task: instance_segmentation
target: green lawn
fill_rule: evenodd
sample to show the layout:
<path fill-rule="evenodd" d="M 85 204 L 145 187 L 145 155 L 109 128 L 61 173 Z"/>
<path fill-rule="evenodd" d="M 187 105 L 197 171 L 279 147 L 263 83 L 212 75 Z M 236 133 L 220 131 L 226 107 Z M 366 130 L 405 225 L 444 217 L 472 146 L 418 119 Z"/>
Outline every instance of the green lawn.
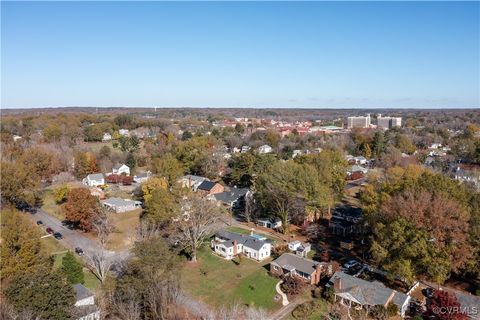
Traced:
<path fill-rule="evenodd" d="M 184 288 L 192 295 L 215 307 L 219 307 L 227 305 L 232 305 L 237 302 L 245 305 L 252 304 L 256 307 L 271 310 L 277 308 L 281 305 L 272 299 L 276 295 L 275 286 L 279 280 L 268 275 L 267 271 L 263 266 L 268 265 L 270 260 L 259 263 L 244 257 L 238 266 L 232 261 L 228 261 L 214 255 L 211 249 L 206 244 L 198 253 L 198 257 L 199 261 L 197 265 L 188 265 L 183 269 L 182 283 Z"/>
<path fill-rule="evenodd" d="M 54 260 L 53 268 L 56 269 L 60 268 L 62 264 L 62 260 L 66 253 L 67 249 L 61 245 L 59 241 L 58 241 L 52 237 L 41 238 L 42 249 L 49 255 L 52 255 Z M 86 268 L 84 268 L 84 277 L 85 281 L 84 285 L 89 289 L 95 291 L 100 284 L 100 282 L 92 272 Z M 77 261 L 83 264 L 78 258 L 77 256 Z"/>
<path fill-rule="evenodd" d="M 226 231 L 234 232 L 240 234 L 248 234 L 248 236 L 251 232 L 251 230 L 248 230 L 243 228 L 232 226 L 225 228 Z M 267 235 L 258 232 L 252 231 L 256 234 L 263 236 L 264 236 L 268 239 L 275 241 L 275 239 Z"/>
<path fill-rule="evenodd" d="M 314 299 L 306 302 L 301 305 L 297 306 L 287 319 L 288 320 L 314 320 L 323 319 L 328 313 L 328 302 L 323 299 Z"/>

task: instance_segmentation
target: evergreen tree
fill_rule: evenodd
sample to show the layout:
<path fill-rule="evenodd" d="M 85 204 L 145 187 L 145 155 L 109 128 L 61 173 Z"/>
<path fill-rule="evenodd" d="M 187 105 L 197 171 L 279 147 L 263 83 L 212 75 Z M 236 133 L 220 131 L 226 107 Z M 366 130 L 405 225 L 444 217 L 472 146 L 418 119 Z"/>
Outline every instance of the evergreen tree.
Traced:
<path fill-rule="evenodd" d="M 72 309 L 75 302 L 74 291 L 71 285 L 58 273 L 50 272 L 49 269 L 39 268 L 31 272 L 20 274 L 14 277 L 5 291 L 5 296 L 10 303 L 18 312 L 28 310 L 33 313 L 34 317 L 45 319 L 62 320 L 71 318 Z"/>
<path fill-rule="evenodd" d="M 71 284 L 84 283 L 84 277 L 83 268 L 81 264 L 76 260 L 74 256 L 71 252 L 67 252 L 67 254 L 63 257 L 61 271 L 66 275 L 67 281 Z"/>

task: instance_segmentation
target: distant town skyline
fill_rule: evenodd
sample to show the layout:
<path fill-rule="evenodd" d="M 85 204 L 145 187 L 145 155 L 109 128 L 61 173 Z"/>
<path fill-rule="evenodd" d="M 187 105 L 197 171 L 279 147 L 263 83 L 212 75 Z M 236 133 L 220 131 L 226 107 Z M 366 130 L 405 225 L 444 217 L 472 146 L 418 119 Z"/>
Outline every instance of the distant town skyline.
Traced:
<path fill-rule="evenodd" d="M 18 108 L 83 106 L 101 107 L 217 107 L 350 109 L 421 108 L 479 108 L 480 101 L 480 2 L 167 2 L 8 2 L 1 2 L 1 108 Z"/>

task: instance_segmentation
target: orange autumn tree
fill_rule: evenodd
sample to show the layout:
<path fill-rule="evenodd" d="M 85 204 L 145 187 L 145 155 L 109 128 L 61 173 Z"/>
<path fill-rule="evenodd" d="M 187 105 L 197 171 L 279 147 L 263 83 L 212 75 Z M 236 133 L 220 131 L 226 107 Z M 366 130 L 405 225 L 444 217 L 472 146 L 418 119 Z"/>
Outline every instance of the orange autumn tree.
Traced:
<path fill-rule="evenodd" d="M 67 202 L 62 206 L 62 211 L 65 216 L 66 220 L 74 223 L 81 229 L 85 231 L 91 231 L 93 222 L 96 220 L 101 213 L 101 209 L 98 201 L 95 197 L 91 195 L 89 190 L 85 188 L 75 188 L 70 191 Z"/>

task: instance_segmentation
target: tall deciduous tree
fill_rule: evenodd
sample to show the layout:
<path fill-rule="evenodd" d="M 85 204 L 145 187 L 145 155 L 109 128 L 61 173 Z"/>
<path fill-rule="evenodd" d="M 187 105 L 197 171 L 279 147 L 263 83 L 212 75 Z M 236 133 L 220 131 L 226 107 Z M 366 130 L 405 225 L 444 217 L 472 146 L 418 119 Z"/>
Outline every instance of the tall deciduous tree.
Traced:
<path fill-rule="evenodd" d="M 89 174 L 98 172 L 97 162 L 94 154 L 87 152 L 77 152 L 74 156 L 74 161 L 75 173 L 78 178 L 84 178 Z"/>
<path fill-rule="evenodd" d="M 10 204 L 18 208 L 23 208 L 34 205 L 38 197 L 37 192 L 37 188 L 39 184 L 39 180 L 28 172 L 28 167 L 21 163 L 3 162 L 1 164 L 1 177 L 0 182 L 2 199 L 5 203 Z"/>
<path fill-rule="evenodd" d="M 111 305 L 114 312 L 123 319 L 168 319 L 174 309 L 174 305 L 179 292 L 179 278 L 181 266 L 181 261 L 176 253 L 171 251 L 163 238 L 159 237 L 154 237 L 141 242 L 137 242 L 133 251 L 133 257 L 128 263 L 118 279 L 110 295 L 111 299 Z M 142 305 L 142 309 L 137 307 Z"/>
<path fill-rule="evenodd" d="M 89 190 L 85 188 L 75 188 L 70 191 L 69 196 L 67 202 L 62 205 L 62 212 L 64 213 L 66 220 L 76 223 L 82 230 L 87 231 L 91 231 L 93 222 L 100 214 L 100 209 L 99 204 L 97 198 L 91 195 Z"/>
<path fill-rule="evenodd" d="M 13 209 L 4 209 L 1 213 L 2 244 L 0 248 L 1 256 L 1 279 L 11 278 L 18 274 L 31 272 L 36 269 L 43 267 L 50 267 L 48 257 L 41 251 L 40 234 L 31 224 L 23 214 Z"/>
<path fill-rule="evenodd" d="M 183 166 L 174 156 L 168 153 L 161 157 L 153 159 L 152 164 L 152 172 L 156 174 L 161 177 L 165 178 L 169 185 L 169 186 L 173 186 L 177 181 L 184 173 Z"/>
<path fill-rule="evenodd" d="M 213 202 L 205 198 L 200 197 L 196 195 L 192 195 L 184 198 L 181 205 L 182 211 L 179 216 L 176 217 L 173 224 L 174 231 L 172 237 L 173 241 L 180 244 L 190 255 L 191 261 L 197 262 L 197 249 L 201 246 L 203 242 L 218 226 L 217 224 L 224 214 L 224 210 Z"/>

